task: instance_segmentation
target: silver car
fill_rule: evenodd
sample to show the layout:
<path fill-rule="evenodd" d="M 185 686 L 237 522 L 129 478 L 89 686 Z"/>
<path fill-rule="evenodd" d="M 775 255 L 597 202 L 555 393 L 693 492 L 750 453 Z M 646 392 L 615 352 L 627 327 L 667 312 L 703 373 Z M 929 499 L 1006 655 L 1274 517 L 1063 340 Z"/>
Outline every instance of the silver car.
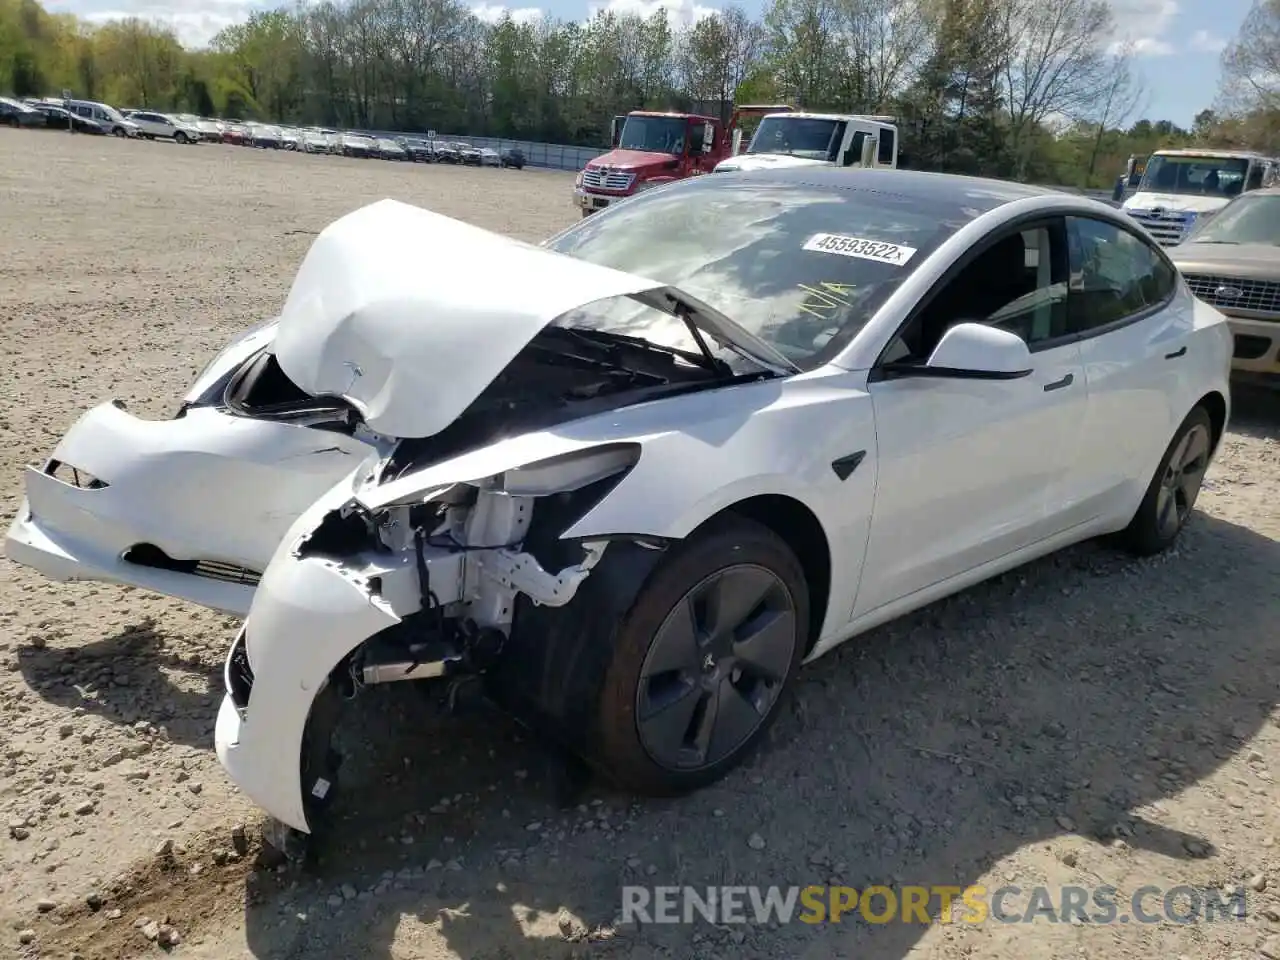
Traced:
<path fill-rule="evenodd" d="M 1226 315 L 1234 337 L 1233 372 L 1237 379 L 1280 388 L 1280 187 L 1244 192 L 1211 218 L 1201 222 L 1182 244 L 1167 251 L 1194 294 Z"/>

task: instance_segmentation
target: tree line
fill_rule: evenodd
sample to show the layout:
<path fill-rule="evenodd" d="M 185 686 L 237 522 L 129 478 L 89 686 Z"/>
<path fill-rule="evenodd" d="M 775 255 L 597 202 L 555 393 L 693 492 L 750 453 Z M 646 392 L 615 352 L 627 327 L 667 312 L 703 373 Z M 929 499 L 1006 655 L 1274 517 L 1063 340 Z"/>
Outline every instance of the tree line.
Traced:
<path fill-rule="evenodd" d="M 263 12 L 221 31 L 205 49 L 185 49 L 170 28 L 134 18 L 94 26 L 69 15 L 51 15 L 35 0 L 0 0 L 0 88 L 19 96 L 56 94 L 63 89 L 120 106 L 359 129 L 443 132 L 605 146 L 611 117 L 635 108 L 722 109 L 732 102 L 787 102 L 803 108 L 894 115 L 913 166 L 1091 187 L 1111 184 L 1130 154 L 1192 143 L 1234 143 L 1271 136 L 1270 118 L 1280 113 L 1280 98 L 1255 77 L 1280 78 L 1280 0 L 1260 0 L 1225 56 L 1231 101 L 1201 113 L 1191 129 L 1137 117 L 1146 102 L 1129 51 L 1112 42 L 1117 28 L 1106 0 L 768 0 L 758 20 L 734 6 L 690 24 L 675 23 L 664 10 L 647 17 L 604 10 L 584 22 L 506 16 L 490 23 L 459 0 L 332 0 Z"/>

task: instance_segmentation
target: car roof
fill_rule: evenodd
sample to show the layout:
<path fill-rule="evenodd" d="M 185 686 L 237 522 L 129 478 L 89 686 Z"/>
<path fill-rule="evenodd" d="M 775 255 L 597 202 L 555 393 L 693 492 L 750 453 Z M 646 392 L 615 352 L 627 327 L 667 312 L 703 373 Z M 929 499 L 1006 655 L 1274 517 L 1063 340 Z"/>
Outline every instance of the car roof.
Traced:
<path fill-rule="evenodd" d="M 829 189 L 868 191 L 910 197 L 926 203 L 936 202 L 945 206 L 954 206 L 963 201 L 965 206 L 984 212 L 1024 198 L 1048 196 L 1075 197 L 1070 193 L 1045 187 L 992 179 L 922 171 L 894 169 L 876 170 L 822 166 L 804 166 L 716 174 L 713 180 L 733 178 L 755 182 L 806 185 Z"/>
<path fill-rule="evenodd" d="M 1161 149 L 1152 152 L 1151 157 L 1159 156 L 1182 157 L 1199 157 L 1217 159 L 1271 159 L 1260 152 L 1250 150 L 1179 148 L 1177 149 Z"/>

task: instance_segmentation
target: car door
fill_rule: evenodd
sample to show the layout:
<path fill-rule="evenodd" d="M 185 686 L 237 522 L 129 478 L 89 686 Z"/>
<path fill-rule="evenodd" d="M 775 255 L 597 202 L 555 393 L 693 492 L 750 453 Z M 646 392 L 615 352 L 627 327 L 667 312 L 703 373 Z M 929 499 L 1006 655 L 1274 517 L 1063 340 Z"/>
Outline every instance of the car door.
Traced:
<path fill-rule="evenodd" d="M 928 295 L 881 357 L 882 362 L 926 359 L 947 328 L 963 320 L 988 323 L 1016 333 L 1028 343 L 1034 367 L 1029 375 L 1013 379 L 881 378 L 874 369 L 868 377 L 877 433 L 877 489 L 864 569 L 853 618 L 938 585 L 1030 546 L 1065 529 L 1066 523 L 1056 508 L 1078 445 L 1088 397 L 1078 349 L 1065 330 L 1068 256 L 1065 222 L 1055 219 L 1010 227 L 992 236 Z"/>
<path fill-rule="evenodd" d="M 1072 265 L 1068 299 L 1069 326 L 1078 340 L 1090 399 L 1076 469 L 1076 518 L 1082 522 L 1137 502 L 1183 413 L 1173 408 L 1173 399 L 1186 393 L 1178 386 L 1189 360 L 1194 319 L 1192 299 L 1177 297 L 1178 273 L 1163 251 L 1136 231 L 1106 219 L 1080 216 L 1068 218 Z"/>

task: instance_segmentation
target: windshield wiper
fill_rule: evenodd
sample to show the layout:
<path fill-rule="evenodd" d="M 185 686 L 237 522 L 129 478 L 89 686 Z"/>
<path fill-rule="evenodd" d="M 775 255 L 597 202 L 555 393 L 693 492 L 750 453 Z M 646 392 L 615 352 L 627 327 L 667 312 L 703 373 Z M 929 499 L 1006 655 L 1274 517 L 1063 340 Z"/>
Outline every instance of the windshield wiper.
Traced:
<path fill-rule="evenodd" d="M 690 329 L 703 352 L 696 353 L 656 343 L 643 338 L 614 332 L 581 327 L 546 327 L 543 332 L 562 335 L 604 349 L 614 363 L 620 346 L 680 359 L 723 377 L 733 377 L 733 371 L 726 362 L 713 356 L 702 337 L 687 317 L 681 317 Z"/>
<path fill-rule="evenodd" d="M 1215 239 L 1203 239 L 1201 240 L 1192 240 L 1196 243 L 1207 244 L 1239 245 L 1239 241 Z"/>

